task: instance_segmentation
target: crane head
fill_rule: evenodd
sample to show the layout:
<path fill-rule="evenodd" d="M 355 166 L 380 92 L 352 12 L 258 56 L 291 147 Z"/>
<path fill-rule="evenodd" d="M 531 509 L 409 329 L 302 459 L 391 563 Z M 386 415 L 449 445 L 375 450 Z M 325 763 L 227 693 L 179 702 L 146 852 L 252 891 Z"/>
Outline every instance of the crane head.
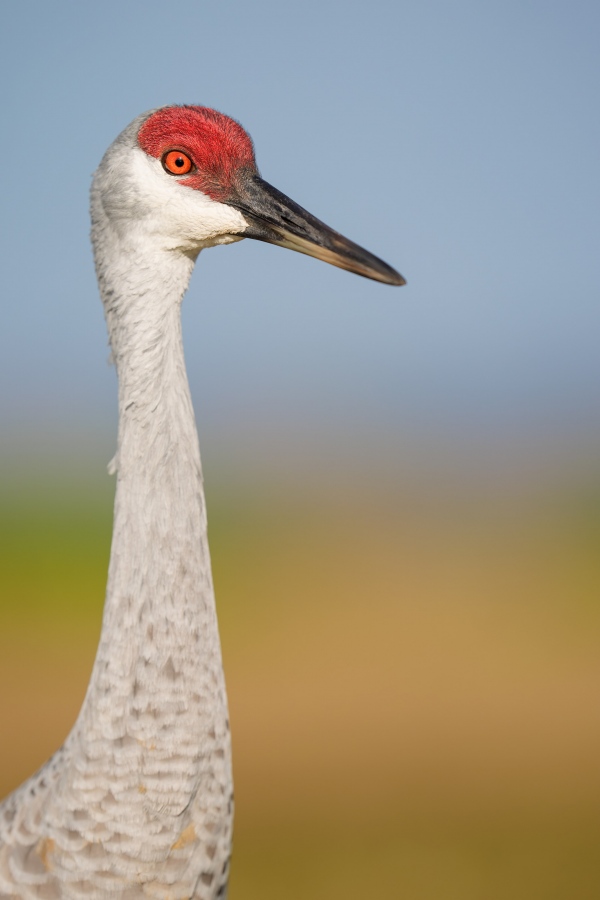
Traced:
<path fill-rule="evenodd" d="M 214 110 L 198 106 L 170 106 L 153 111 L 137 119 L 117 140 L 107 154 L 133 144 L 135 153 L 126 173 L 121 170 L 120 190 L 112 192 L 114 206 L 111 218 L 119 220 L 121 204 L 127 203 L 129 217 L 134 203 L 137 220 L 151 220 L 154 234 L 160 233 L 167 249 L 179 249 L 192 254 L 207 246 L 248 238 L 264 241 L 304 253 L 355 273 L 388 284 L 401 285 L 406 282 L 400 274 L 381 260 L 333 230 L 261 178 L 256 165 L 252 140 L 238 122 Z M 110 159 L 103 163 L 104 180 L 110 182 L 117 169 Z M 111 198 L 103 191 L 104 210 L 110 215 Z"/>

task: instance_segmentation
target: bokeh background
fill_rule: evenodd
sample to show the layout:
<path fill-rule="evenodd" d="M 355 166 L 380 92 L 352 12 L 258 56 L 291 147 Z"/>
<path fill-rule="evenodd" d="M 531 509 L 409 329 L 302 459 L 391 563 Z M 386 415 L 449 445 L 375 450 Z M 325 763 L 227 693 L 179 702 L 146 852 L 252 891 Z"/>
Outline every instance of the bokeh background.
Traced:
<path fill-rule="evenodd" d="M 0 44 L 3 143 L 0 368 L 0 795 L 11 790 L 62 742 L 82 702 L 98 635 L 110 538 L 113 482 L 105 473 L 116 439 L 116 389 L 89 248 L 87 196 L 91 174 L 112 138 L 140 111 L 172 102 L 209 104 L 239 119 L 253 135 L 262 176 L 327 222 L 396 266 L 409 281 L 401 290 L 374 284 L 301 256 L 249 241 L 202 254 L 183 308 L 186 351 L 205 464 L 214 568 L 233 722 L 237 808 L 231 899 L 401 897 L 410 900 L 580 900 L 600 897 L 600 442 L 599 409 L 600 7 L 594 2 L 397 2 L 211 3 L 198 0 L 86 3 L 33 1 L 3 5 Z"/>

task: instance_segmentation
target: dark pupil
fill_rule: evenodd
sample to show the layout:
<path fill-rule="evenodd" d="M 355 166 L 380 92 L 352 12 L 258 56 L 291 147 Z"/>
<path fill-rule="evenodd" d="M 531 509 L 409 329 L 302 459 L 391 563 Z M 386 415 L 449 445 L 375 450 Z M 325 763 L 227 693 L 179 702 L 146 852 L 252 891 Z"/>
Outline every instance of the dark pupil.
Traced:
<path fill-rule="evenodd" d="M 184 160 L 182 157 L 178 157 L 175 161 L 175 165 L 180 168 L 184 166 Z"/>

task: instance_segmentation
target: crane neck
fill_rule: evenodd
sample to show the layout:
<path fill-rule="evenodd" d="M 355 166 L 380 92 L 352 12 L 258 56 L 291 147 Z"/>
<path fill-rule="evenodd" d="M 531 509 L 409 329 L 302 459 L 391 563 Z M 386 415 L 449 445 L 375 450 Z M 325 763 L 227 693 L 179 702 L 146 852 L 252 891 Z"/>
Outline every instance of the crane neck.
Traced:
<path fill-rule="evenodd" d="M 97 271 L 119 383 L 119 421 L 114 528 L 102 631 L 88 692 L 73 736 L 83 752 L 77 766 L 79 785 L 85 783 L 87 770 L 95 786 L 104 764 L 106 786 L 112 797 L 127 797 L 120 815 L 129 821 L 148 821 L 159 816 L 166 842 L 175 840 L 188 820 L 199 825 L 205 818 L 201 798 L 209 790 L 212 800 L 210 817 L 226 845 L 231 827 L 231 763 L 227 705 L 211 571 L 199 449 L 183 354 L 180 319 L 180 303 L 195 261 L 181 253 L 148 254 L 134 245 L 121 246 L 110 232 L 97 228 L 93 235 Z"/>
<path fill-rule="evenodd" d="M 139 479 L 154 477 L 154 469 L 169 466 L 179 468 L 183 465 L 194 470 L 193 483 L 201 488 L 199 448 L 185 365 L 181 329 L 181 301 L 190 279 L 194 261 L 183 254 L 165 254 L 158 267 L 155 260 L 146 260 L 143 254 L 128 249 L 128 263 L 132 268 L 127 284 L 127 293 L 107 285 L 111 274 L 107 267 L 100 281 L 113 359 L 117 371 L 119 391 L 119 420 L 117 464 L 121 479 Z"/>

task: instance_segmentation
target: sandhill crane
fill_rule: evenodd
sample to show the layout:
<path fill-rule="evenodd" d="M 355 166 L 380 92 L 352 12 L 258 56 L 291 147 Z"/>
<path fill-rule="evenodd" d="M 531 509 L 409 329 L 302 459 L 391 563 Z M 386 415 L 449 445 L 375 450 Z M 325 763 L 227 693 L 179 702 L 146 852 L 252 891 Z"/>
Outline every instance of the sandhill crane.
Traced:
<path fill-rule="evenodd" d="M 104 614 L 98 650 L 83 707 L 65 743 L 43 767 L 0 805 L 0 896 L 33 900 L 133 900 L 139 898 L 215 900 L 226 896 L 231 842 L 233 803 L 228 711 L 211 575 L 199 447 L 182 351 L 180 305 L 200 249 L 249 237 L 287 247 L 387 284 L 402 285 L 405 279 L 385 263 L 332 230 L 259 177 L 251 139 L 237 122 L 211 109 L 194 105 L 154 110 L 135 119 L 109 147 L 94 177 L 91 194 L 92 237 L 96 271 L 119 381 L 118 447 L 114 465 L 117 475 L 113 536 Z"/>

